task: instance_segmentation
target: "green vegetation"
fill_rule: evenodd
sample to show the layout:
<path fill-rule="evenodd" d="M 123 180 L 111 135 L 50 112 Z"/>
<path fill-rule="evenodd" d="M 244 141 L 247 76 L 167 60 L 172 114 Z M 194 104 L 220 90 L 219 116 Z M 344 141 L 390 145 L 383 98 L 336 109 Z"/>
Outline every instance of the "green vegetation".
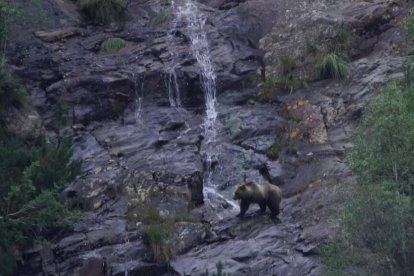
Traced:
<path fill-rule="evenodd" d="M 29 144 L 23 141 L 11 137 L 0 139 L 0 208 L 0 259 L 14 260 L 11 250 L 14 247 L 21 247 L 29 244 L 33 239 L 48 238 L 53 231 L 63 230 L 71 225 L 76 217 L 77 213 L 69 210 L 63 203 L 59 195 L 62 190 L 74 179 L 80 168 L 79 163 L 70 161 L 71 155 L 71 139 L 65 138 L 58 148 L 44 140 L 34 144 Z M 0 264 L 0 273 L 7 275 L 13 270 L 14 262 L 8 261 Z"/>
<path fill-rule="evenodd" d="M 11 0 L 0 0 L 0 69 L 2 69 L 4 65 L 5 61 L 5 52 L 11 24 L 17 12 L 17 8 L 16 7 L 12 2 Z"/>
<path fill-rule="evenodd" d="M 89 18 L 98 22 L 106 24 L 113 22 L 120 21 L 124 20 L 126 15 L 126 2 L 123 0 L 76 0 L 82 10 L 85 14 Z"/>
<path fill-rule="evenodd" d="M 282 74 L 284 75 L 288 75 L 292 73 L 292 72 L 296 67 L 296 62 L 291 57 L 287 56 L 282 56 L 280 59 L 280 63 L 282 70 Z"/>
<path fill-rule="evenodd" d="M 343 79 L 347 77 L 348 73 L 348 71 L 347 66 L 345 62 L 341 57 L 334 53 L 330 53 L 323 57 L 323 58 L 319 66 L 320 77 L 323 79 Z"/>
<path fill-rule="evenodd" d="M 30 245 L 33 241 L 49 239 L 70 227 L 79 215 L 77 211 L 70 210 L 62 201 L 60 194 L 63 190 L 75 177 L 81 168 L 79 163 L 71 160 L 72 152 L 72 143 L 71 139 L 60 134 L 60 130 L 66 123 L 66 118 L 64 107 L 58 104 L 55 109 L 55 115 L 56 129 L 59 134 L 57 145 L 50 143 L 46 137 L 42 137 L 35 141 L 25 141 L 8 132 L 5 126 L 5 119 L 11 109 L 22 110 L 29 107 L 27 94 L 23 85 L 10 73 L 5 68 L 5 53 L 11 26 L 19 12 L 18 8 L 11 0 L 0 0 L 0 275 L 13 275 L 15 267 L 15 259 L 24 247 Z"/>
<path fill-rule="evenodd" d="M 171 232 L 176 222 L 185 222 L 194 223 L 198 221 L 188 213 L 177 214 L 169 217 L 162 217 L 159 211 L 155 205 L 149 201 L 141 202 L 135 207 L 141 207 L 140 209 L 130 210 L 127 216 L 130 221 L 135 224 L 139 222 L 145 224 L 142 233 L 144 240 L 151 250 L 154 261 L 160 264 L 166 264 L 174 255 L 174 245 L 169 241 Z"/>
<path fill-rule="evenodd" d="M 350 46 L 351 38 L 350 33 L 344 30 L 340 30 L 336 35 L 330 42 L 325 45 L 325 50 L 326 54 L 322 56 L 321 60 L 318 65 L 319 73 L 321 79 L 335 79 L 339 80 L 344 79 L 348 76 L 348 68 L 345 59 L 346 53 Z"/>
<path fill-rule="evenodd" d="M 172 224 L 168 223 L 161 223 L 157 224 L 151 224 L 144 227 L 143 234 L 144 239 L 150 247 L 152 251 L 155 261 L 161 264 L 166 264 L 170 260 L 173 255 L 172 249 L 172 245 L 168 241 L 168 234 L 170 233 Z"/>
<path fill-rule="evenodd" d="M 151 18 L 151 25 L 154 26 L 159 26 L 163 25 L 167 22 L 168 22 L 170 16 L 168 8 L 161 8 L 156 14 L 155 16 Z"/>
<path fill-rule="evenodd" d="M 25 90 L 22 84 L 14 77 L 8 72 L 4 69 L 0 67 L 0 112 L 8 107 L 12 106 L 17 107 L 22 107 L 27 101 L 27 95 Z"/>
<path fill-rule="evenodd" d="M 110 53 L 115 53 L 119 51 L 121 49 L 126 46 L 126 41 L 120 38 L 115 37 L 113 38 L 109 38 L 102 43 L 101 45 L 101 49 L 103 52 Z"/>
<path fill-rule="evenodd" d="M 275 140 L 273 144 L 268 149 L 266 152 L 266 156 L 270 159 L 273 160 L 277 160 L 279 156 L 280 148 L 280 142 L 279 140 Z"/>
<path fill-rule="evenodd" d="M 309 54 L 316 55 L 319 50 L 319 46 L 316 41 L 312 40 L 307 40 L 306 43 L 306 53 Z"/>
<path fill-rule="evenodd" d="M 262 101 L 269 102 L 273 99 L 273 95 L 277 86 L 277 80 L 272 76 L 267 76 L 265 81 L 261 90 L 260 99 Z"/>
<path fill-rule="evenodd" d="M 327 45 L 328 51 L 331 53 L 342 54 L 346 52 L 349 48 L 351 44 L 351 35 L 348 31 L 341 29 Z"/>
<path fill-rule="evenodd" d="M 378 92 L 366 109 L 366 113 L 355 134 L 353 149 L 348 153 L 348 163 L 356 179 L 352 196 L 339 214 L 339 221 L 341 230 L 336 239 L 321 248 L 322 255 L 328 274 L 333 275 L 411 275 L 414 268 L 414 199 L 414 81 L 409 73 L 405 82 L 391 82 Z M 411 37 L 410 43 L 414 38 L 414 17 L 412 14 L 405 23 L 407 37 Z"/>
<path fill-rule="evenodd" d="M 302 78 L 295 75 L 294 71 L 297 67 L 296 61 L 288 56 L 283 56 L 279 59 L 281 71 L 281 75 L 276 78 L 276 77 L 269 75 L 266 79 L 263 85 L 262 90 L 260 96 L 260 100 L 266 102 L 271 102 L 274 98 L 275 90 L 279 89 L 291 92 L 300 88 L 304 87 L 306 83 Z"/>
<path fill-rule="evenodd" d="M 252 105 L 256 105 L 257 103 L 258 102 L 254 99 L 249 99 L 247 102 L 247 104 Z"/>

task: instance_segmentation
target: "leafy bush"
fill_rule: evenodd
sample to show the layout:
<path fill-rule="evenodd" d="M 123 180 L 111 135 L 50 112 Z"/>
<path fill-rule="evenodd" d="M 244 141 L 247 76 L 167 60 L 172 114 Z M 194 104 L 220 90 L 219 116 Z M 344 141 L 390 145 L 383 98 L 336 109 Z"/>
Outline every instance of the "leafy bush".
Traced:
<path fill-rule="evenodd" d="M 11 106 L 20 107 L 24 105 L 27 101 L 27 95 L 25 89 L 21 83 L 8 72 L 4 69 L 0 69 L 0 110 L 4 110 L 6 107 Z"/>
<path fill-rule="evenodd" d="M 123 0 L 78 0 L 78 3 L 82 11 L 90 18 L 97 21 L 105 24 L 116 21 L 120 21 L 125 18 L 126 8 L 126 2 Z"/>
<path fill-rule="evenodd" d="M 388 85 L 380 91 L 378 95 L 367 108 L 367 114 L 357 131 L 354 150 L 349 153 L 350 166 L 354 173 L 367 183 L 376 183 L 390 179 L 394 181 L 398 186 L 400 192 L 407 193 L 411 195 L 414 188 L 414 111 L 414 98 L 412 89 L 408 89 L 404 86 L 393 82 Z"/>
<path fill-rule="evenodd" d="M 349 165 L 356 177 L 355 193 L 338 217 L 343 231 L 338 238 L 344 248 L 334 257 L 347 262 L 334 262 L 332 254 L 336 243 L 331 243 L 326 247 L 324 259 L 329 271 L 342 271 L 346 275 L 350 273 L 349 267 L 355 267 L 371 275 L 410 275 L 414 269 L 414 215 L 414 99 L 414 90 L 408 85 L 393 82 L 380 91 L 367 108 L 366 114 L 356 132 L 354 146 L 348 156 Z M 359 258 L 347 258 L 348 252 L 352 249 L 359 253 Z M 347 271 L 343 271 L 343 267 L 348 267 Z"/>
<path fill-rule="evenodd" d="M 0 0 L 0 69 L 2 69 L 5 61 L 5 49 L 7 42 L 7 38 L 9 34 L 10 26 L 15 14 L 16 14 L 17 10 L 14 4 L 13 4 L 11 0 Z"/>
<path fill-rule="evenodd" d="M 10 261 L 0 263 L 0 274 L 9 275 L 13 269 L 14 263 L 11 248 L 25 246 L 34 238 L 47 237 L 55 230 L 68 228 L 77 217 L 77 213 L 69 210 L 62 202 L 59 194 L 69 182 L 73 180 L 80 167 L 78 162 L 71 162 L 71 140 L 67 138 L 63 140 L 60 146 L 56 147 L 44 141 L 40 144 L 34 145 L 12 138 L 0 140 L 0 256 Z"/>
<path fill-rule="evenodd" d="M 342 231 L 338 235 L 337 239 L 322 248 L 323 260 L 330 275 L 411 275 L 414 268 L 414 199 L 414 80 L 411 76 L 412 71 L 408 69 L 406 81 L 400 83 L 394 82 L 390 83 L 380 91 L 367 107 L 365 116 L 356 131 L 353 148 L 348 155 L 348 163 L 356 178 L 353 194 L 344 209 L 339 215 L 339 220 Z M 404 25 L 409 48 L 414 38 L 414 16 L 411 12 Z M 412 60 L 407 59 L 407 63 L 412 69 Z"/>
<path fill-rule="evenodd" d="M 113 37 L 115 38 L 109 38 L 101 44 L 101 50 L 107 53 L 113 53 L 117 52 L 124 47 L 125 47 L 126 43 L 126 41 L 120 38 Z"/>
<path fill-rule="evenodd" d="M 327 79 L 331 78 L 336 79 L 343 79 L 347 77 L 348 73 L 348 71 L 347 66 L 345 62 L 341 57 L 334 53 L 329 53 L 324 57 L 319 65 L 320 77 L 323 79 Z"/>

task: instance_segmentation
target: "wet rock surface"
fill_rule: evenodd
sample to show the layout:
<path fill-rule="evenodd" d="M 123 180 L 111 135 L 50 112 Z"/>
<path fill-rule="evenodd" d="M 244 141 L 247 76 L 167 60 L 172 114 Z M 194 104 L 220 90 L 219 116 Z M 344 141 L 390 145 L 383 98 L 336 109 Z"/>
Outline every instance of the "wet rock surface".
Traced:
<path fill-rule="evenodd" d="M 131 18 L 122 29 L 79 25 L 80 15 L 63 1 L 48 1 L 46 11 L 60 18 L 58 27 L 41 30 L 30 46 L 30 54 L 18 61 L 14 60 L 15 71 L 25 79 L 37 110 L 51 138 L 55 137 L 52 121 L 53 107 L 57 101 L 63 102 L 68 110 L 71 125 L 65 130 L 74 136 L 74 159 L 82 159 L 82 174 L 63 193 L 69 203 L 81 206 L 86 210 L 84 217 L 75 225 L 74 230 L 46 246 L 38 245 L 24 252 L 24 262 L 19 271 L 20 275 L 179 275 L 203 275 L 204 271 L 215 272 L 216 263 L 223 262 L 224 271 L 234 275 L 321 275 L 321 264 L 314 248 L 322 241 L 330 237 L 335 229 L 326 219 L 338 206 L 350 180 L 350 175 L 344 162 L 344 153 L 351 145 L 352 131 L 362 113 L 364 104 L 376 88 L 390 79 L 402 78 L 402 60 L 399 56 L 398 12 L 405 8 L 401 1 L 343 1 L 300 1 L 262 0 L 257 1 L 204 1 L 200 8 L 208 17 L 206 27 L 218 83 L 218 134 L 216 148 L 219 155 L 209 187 L 202 183 L 206 177 L 203 96 L 200 84 L 199 68 L 190 52 L 184 26 L 178 26 L 172 40 L 167 31 L 169 26 L 151 26 L 146 4 L 130 1 L 129 11 Z M 325 30 L 330 37 L 340 22 L 335 19 L 339 14 L 348 27 L 358 29 L 356 41 L 365 41 L 367 46 L 352 46 L 351 77 L 343 82 L 324 81 L 310 82 L 306 88 L 290 94 L 278 93 L 276 102 L 268 104 L 256 102 L 258 91 L 252 78 L 265 60 L 268 72 L 278 74 L 277 57 L 287 54 L 287 49 L 303 51 L 304 37 L 325 35 L 314 30 Z M 254 214 L 258 207 L 251 207 L 245 220 L 236 218 L 237 203 L 230 201 L 235 185 L 246 180 L 267 181 L 281 186 L 283 193 L 280 221 L 272 221 L 268 215 Z M 148 206 L 157 209 L 163 220 L 190 214 L 195 221 L 174 221 L 168 241 L 174 245 L 174 256 L 167 265 L 154 262 L 152 251 L 143 237 L 142 216 Z M 172 64 L 180 87 L 182 108 L 171 107 L 168 91 Z M 124 38 L 128 44 L 116 54 L 106 54 L 100 50 L 100 43 L 113 36 Z M 271 160 L 266 154 L 275 142 L 280 143 L 277 160 Z M 16 45 L 29 45 L 17 39 Z M 369 32 L 373 23 L 377 32 Z M 16 52 L 17 46 L 9 49 Z"/>

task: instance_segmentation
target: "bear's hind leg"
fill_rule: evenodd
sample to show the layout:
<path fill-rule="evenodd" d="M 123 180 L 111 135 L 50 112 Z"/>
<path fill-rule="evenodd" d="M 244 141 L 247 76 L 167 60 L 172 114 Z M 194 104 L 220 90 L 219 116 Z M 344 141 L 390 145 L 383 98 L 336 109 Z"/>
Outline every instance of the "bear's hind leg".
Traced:
<path fill-rule="evenodd" d="M 280 211 L 279 210 L 279 206 L 275 204 L 268 204 L 268 206 L 271 211 L 271 217 L 274 218 L 279 215 Z"/>

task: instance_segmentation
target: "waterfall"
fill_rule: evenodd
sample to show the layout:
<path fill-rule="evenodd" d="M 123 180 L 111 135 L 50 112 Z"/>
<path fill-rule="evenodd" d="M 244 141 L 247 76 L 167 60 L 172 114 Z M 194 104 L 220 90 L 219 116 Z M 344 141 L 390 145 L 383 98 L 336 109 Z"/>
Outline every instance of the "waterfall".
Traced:
<path fill-rule="evenodd" d="M 181 108 L 182 106 L 181 101 L 180 90 L 177 78 L 175 71 L 175 65 L 174 64 L 169 70 L 165 78 L 165 84 L 167 88 L 169 97 L 170 106 L 172 107 Z"/>
<path fill-rule="evenodd" d="M 176 62 L 176 56 L 174 52 L 175 51 L 171 51 L 171 47 L 169 47 L 169 52 L 171 60 L 170 63 L 165 80 L 165 83 L 168 91 L 170 106 L 180 108 L 182 107 L 181 101 L 180 90 L 175 69 L 178 64 Z M 167 43 L 171 45 L 174 43 L 174 33 L 176 32 L 177 20 L 173 19 L 171 22 L 171 26 L 167 36 Z M 171 10 L 174 11 L 175 9 L 175 4 L 172 0 L 171 6 Z"/>
<path fill-rule="evenodd" d="M 135 74 L 133 74 L 134 85 L 135 99 L 135 121 L 138 126 L 142 126 L 143 125 L 142 112 L 142 102 L 144 85 L 144 81 L 139 81 Z"/>
<path fill-rule="evenodd" d="M 206 115 L 204 121 L 204 142 L 206 159 L 205 161 L 207 169 L 207 177 L 205 181 L 206 186 L 211 186 L 211 179 L 213 171 L 213 165 L 218 162 L 218 158 L 215 147 L 216 145 L 217 127 L 216 94 L 216 76 L 211 59 L 207 37 L 207 33 L 205 29 L 205 24 L 207 20 L 207 16 L 201 12 L 195 4 L 190 0 L 182 0 L 179 5 L 173 0 L 172 3 L 172 9 L 175 13 L 176 19 L 180 22 L 184 23 L 186 27 L 186 34 L 190 40 L 190 50 L 200 66 L 200 78 L 201 84 L 204 94 L 206 111 Z"/>

